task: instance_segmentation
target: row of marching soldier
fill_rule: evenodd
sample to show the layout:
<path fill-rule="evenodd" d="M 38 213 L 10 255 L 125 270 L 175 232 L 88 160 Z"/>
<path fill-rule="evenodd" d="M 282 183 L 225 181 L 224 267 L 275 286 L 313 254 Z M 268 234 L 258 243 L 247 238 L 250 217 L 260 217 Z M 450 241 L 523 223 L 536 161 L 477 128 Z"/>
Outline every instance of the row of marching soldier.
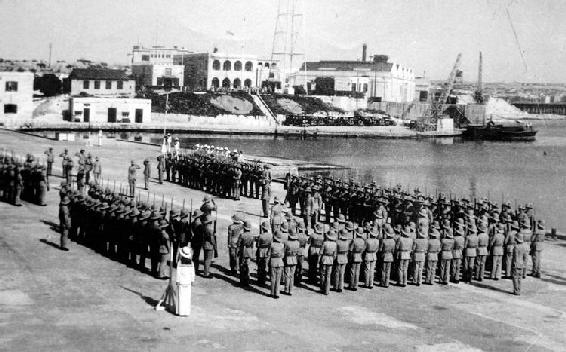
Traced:
<path fill-rule="evenodd" d="M 293 286 L 302 282 L 305 273 L 310 284 L 318 285 L 323 293 L 328 294 L 331 286 L 339 293 L 343 290 L 347 281 L 350 290 L 357 290 L 360 279 L 367 288 L 373 288 L 376 281 L 383 287 L 388 287 L 391 279 L 396 280 L 398 285 L 404 287 L 410 282 L 418 286 L 423 283 L 433 285 L 438 277 L 439 284 L 479 281 L 489 278 L 499 280 L 504 272 L 507 278 L 513 278 L 514 294 L 520 294 L 520 284 L 527 274 L 527 266 L 530 256 L 532 264 L 532 276 L 540 277 L 542 251 L 546 233 L 543 220 L 532 223 L 524 218 L 522 222 L 506 217 L 511 222 L 500 222 L 490 223 L 490 218 L 469 216 L 456 219 L 453 226 L 448 217 L 441 221 L 433 220 L 430 225 L 422 221 L 417 223 L 410 221 L 405 225 L 392 226 L 391 218 L 387 217 L 382 226 L 377 218 L 362 225 L 347 220 L 342 214 L 329 225 L 313 220 L 313 226 L 307 226 L 308 218 L 295 216 L 293 210 L 275 198 L 269 221 L 262 222 L 259 233 L 252 234 L 250 222 L 235 214 L 228 230 L 228 249 L 232 274 L 239 273 L 242 284 L 249 285 L 251 260 L 256 259 L 258 285 L 264 285 L 267 273 L 271 271 L 272 295 L 279 298 L 278 284 L 285 283 L 284 293 L 290 294 Z"/>
<path fill-rule="evenodd" d="M 215 231 L 217 221 L 211 217 L 216 208 L 216 203 L 207 195 L 199 209 L 192 212 L 184 206 L 180 209 L 174 209 L 162 200 L 160 208 L 149 201 L 143 201 L 122 193 L 112 191 L 93 184 L 85 195 L 70 188 L 64 181 L 61 186 L 59 217 L 61 229 L 61 249 L 69 250 L 69 239 L 90 247 L 102 254 L 144 272 L 148 270 L 147 263 L 149 259 L 149 273 L 157 278 L 164 279 L 169 276 L 170 254 L 172 250 L 175 258 L 178 249 L 190 244 L 194 254 L 194 261 L 198 270 L 200 251 L 204 252 L 204 277 L 209 279 L 212 260 L 217 254 Z"/>
<path fill-rule="evenodd" d="M 28 153 L 25 157 L 10 156 L 4 155 L 0 161 L 0 200 L 13 205 L 18 206 L 22 205 L 22 200 L 42 206 L 46 206 L 46 196 L 49 189 L 49 173 L 45 165 L 40 163 L 39 159 Z"/>

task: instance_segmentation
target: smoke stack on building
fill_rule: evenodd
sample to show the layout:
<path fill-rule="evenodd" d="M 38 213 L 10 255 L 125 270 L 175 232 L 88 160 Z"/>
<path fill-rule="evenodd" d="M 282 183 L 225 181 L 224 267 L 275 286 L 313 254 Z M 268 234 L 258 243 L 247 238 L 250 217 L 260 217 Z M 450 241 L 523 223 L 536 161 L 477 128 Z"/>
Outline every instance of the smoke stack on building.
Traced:
<path fill-rule="evenodd" d="M 367 60 L 367 44 L 365 43 L 363 43 L 362 56 L 362 62 L 366 62 Z"/>

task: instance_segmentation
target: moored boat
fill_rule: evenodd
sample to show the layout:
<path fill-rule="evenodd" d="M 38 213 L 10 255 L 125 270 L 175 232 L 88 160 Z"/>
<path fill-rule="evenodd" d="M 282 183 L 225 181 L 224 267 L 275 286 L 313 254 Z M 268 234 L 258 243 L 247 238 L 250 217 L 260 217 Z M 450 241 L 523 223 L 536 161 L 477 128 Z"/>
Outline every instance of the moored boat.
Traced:
<path fill-rule="evenodd" d="M 495 123 L 492 121 L 484 125 L 468 125 L 463 134 L 463 137 L 467 139 L 484 140 L 518 141 L 535 141 L 537 130 L 529 123 L 525 123 L 520 121 L 516 121 L 512 124 Z"/>

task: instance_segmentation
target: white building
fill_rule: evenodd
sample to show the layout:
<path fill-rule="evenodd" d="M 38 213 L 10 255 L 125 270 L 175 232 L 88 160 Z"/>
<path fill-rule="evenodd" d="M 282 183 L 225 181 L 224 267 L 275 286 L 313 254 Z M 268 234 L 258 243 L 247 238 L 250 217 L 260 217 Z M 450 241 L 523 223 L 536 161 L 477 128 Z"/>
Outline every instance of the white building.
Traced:
<path fill-rule="evenodd" d="M 16 119 L 21 118 L 31 118 L 33 110 L 33 92 L 34 74 L 30 72 L 0 71 L 0 117 L 5 118 L 12 118 Z"/>
<path fill-rule="evenodd" d="M 137 64 L 132 66 L 132 74 L 135 78 L 137 87 L 143 87 L 141 86 L 156 88 L 180 88 L 184 86 L 184 74 L 185 66 L 181 65 L 165 64 Z"/>
<path fill-rule="evenodd" d="M 176 46 L 170 47 L 158 46 L 154 46 L 147 48 L 140 45 L 134 45 L 132 52 L 132 65 L 141 64 L 150 64 L 173 65 L 173 57 L 176 55 L 188 54 L 192 52 L 184 48 L 180 48 Z"/>
<path fill-rule="evenodd" d="M 384 55 L 375 55 L 372 61 L 330 61 L 308 62 L 303 63 L 299 71 L 289 76 L 293 86 L 300 85 L 309 87 L 309 91 L 316 89 L 316 78 L 332 78 L 334 82 L 334 91 L 343 93 L 352 92 L 361 93 L 366 97 L 371 98 L 375 101 L 394 102 L 412 102 L 415 98 L 415 76 L 412 69 L 388 61 L 388 57 Z"/>
<path fill-rule="evenodd" d="M 263 82 L 269 79 L 275 80 L 279 78 L 279 74 L 277 62 L 266 60 L 261 60 L 252 55 L 244 55 L 220 53 L 199 53 L 179 55 L 175 56 L 174 61 L 175 64 L 184 65 L 185 69 L 185 77 L 184 82 L 186 87 L 190 90 L 213 90 L 221 88 L 230 89 L 261 88 Z"/>
<path fill-rule="evenodd" d="M 87 68 L 83 69 L 74 69 L 69 76 L 71 83 L 71 96 L 85 95 L 89 95 L 101 97 L 110 97 L 114 96 L 129 97 L 135 96 L 136 90 L 135 80 L 123 71 L 103 68 Z"/>
<path fill-rule="evenodd" d="M 69 101 L 69 110 L 72 122 L 105 123 L 147 123 L 151 122 L 151 99 L 120 98 L 80 97 L 72 97 Z"/>

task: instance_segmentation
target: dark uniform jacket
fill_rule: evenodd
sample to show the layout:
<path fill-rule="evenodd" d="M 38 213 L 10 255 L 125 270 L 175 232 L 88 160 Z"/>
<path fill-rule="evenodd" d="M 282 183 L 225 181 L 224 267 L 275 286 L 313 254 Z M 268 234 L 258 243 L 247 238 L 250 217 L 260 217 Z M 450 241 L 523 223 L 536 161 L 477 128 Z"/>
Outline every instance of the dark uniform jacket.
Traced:
<path fill-rule="evenodd" d="M 337 254 L 336 258 L 337 264 L 347 264 L 348 262 L 348 254 L 350 247 L 350 241 L 348 240 L 338 240 L 336 243 L 337 250 Z"/>
<path fill-rule="evenodd" d="M 271 244 L 270 251 L 270 263 L 271 267 L 277 268 L 278 267 L 283 267 L 284 247 L 283 243 L 273 241 Z"/>
<path fill-rule="evenodd" d="M 253 248 L 254 238 L 250 231 L 246 231 L 244 232 L 243 232 L 238 241 L 238 245 L 240 257 L 242 259 L 249 259 L 253 257 Z"/>
<path fill-rule="evenodd" d="M 428 261 L 437 261 L 438 259 L 438 253 L 440 252 L 441 246 L 440 240 L 437 238 L 432 238 L 428 240 L 427 257 Z"/>
<path fill-rule="evenodd" d="M 477 255 L 478 240 L 478 236 L 474 234 L 471 234 L 466 237 L 465 246 L 465 253 L 464 253 L 466 257 L 476 257 Z"/>
<path fill-rule="evenodd" d="M 503 249 L 503 245 L 505 240 L 504 234 L 500 232 L 496 232 L 490 241 L 491 253 L 492 255 L 497 256 L 502 256 L 504 253 Z"/>
<path fill-rule="evenodd" d="M 285 265 L 289 266 L 298 264 L 297 263 L 297 256 L 300 250 L 300 245 L 298 240 L 293 240 L 289 239 L 284 245 L 285 251 Z"/>
<path fill-rule="evenodd" d="M 332 265 L 336 256 L 336 252 L 337 248 L 336 242 L 330 241 L 324 241 L 322 247 L 322 253 L 321 264 L 324 265 Z"/>
<path fill-rule="evenodd" d="M 454 245 L 452 253 L 453 255 L 453 259 L 461 259 L 464 246 L 465 246 L 465 238 L 462 236 L 455 236 L 454 239 Z"/>
<path fill-rule="evenodd" d="M 414 240 L 412 251 L 413 249 L 413 260 L 417 262 L 421 262 L 425 261 L 425 255 L 428 248 L 428 240 L 425 238 L 418 238 Z"/>
<path fill-rule="evenodd" d="M 265 232 L 261 234 L 260 234 L 258 238 L 257 239 L 257 258 L 267 258 L 270 250 L 273 239 L 271 234 L 269 232 Z"/>
<path fill-rule="evenodd" d="M 488 251 L 489 237 L 486 233 L 479 233 L 477 237 L 478 237 L 478 244 L 477 255 L 480 256 L 484 256 L 488 255 Z"/>
<path fill-rule="evenodd" d="M 454 240 L 451 238 L 445 238 L 441 240 L 441 252 L 440 259 L 443 260 L 449 260 L 453 259 L 453 255 L 452 252 L 454 245 Z"/>
<path fill-rule="evenodd" d="M 350 247 L 352 261 L 353 263 L 357 263 L 362 262 L 362 255 L 365 249 L 365 240 L 361 238 L 357 237 L 351 242 Z"/>
<path fill-rule="evenodd" d="M 380 252 L 383 262 L 393 262 L 393 253 L 395 249 L 395 240 L 392 238 L 387 238 L 383 240 L 382 239 L 381 245 Z"/>
<path fill-rule="evenodd" d="M 377 253 L 380 244 L 378 239 L 376 238 L 368 238 L 365 242 L 364 262 L 372 262 L 377 260 Z"/>

